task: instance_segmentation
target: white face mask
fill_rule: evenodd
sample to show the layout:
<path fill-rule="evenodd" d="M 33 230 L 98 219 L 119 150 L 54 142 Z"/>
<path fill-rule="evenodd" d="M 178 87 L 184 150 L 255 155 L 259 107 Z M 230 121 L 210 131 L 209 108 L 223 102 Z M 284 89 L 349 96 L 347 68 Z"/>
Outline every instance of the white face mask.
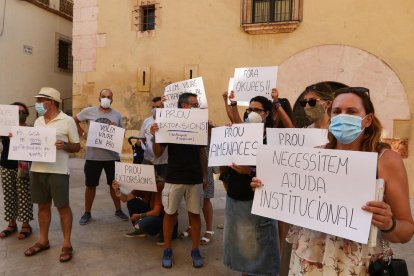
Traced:
<path fill-rule="evenodd" d="M 262 119 L 261 115 L 256 112 L 250 112 L 248 115 L 248 116 L 245 120 L 246 123 L 262 123 L 263 121 L 263 117 Z"/>
<path fill-rule="evenodd" d="M 109 108 L 111 104 L 111 100 L 107 98 L 102 98 L 100 99 L 101 107 L 105 109 Z"/>

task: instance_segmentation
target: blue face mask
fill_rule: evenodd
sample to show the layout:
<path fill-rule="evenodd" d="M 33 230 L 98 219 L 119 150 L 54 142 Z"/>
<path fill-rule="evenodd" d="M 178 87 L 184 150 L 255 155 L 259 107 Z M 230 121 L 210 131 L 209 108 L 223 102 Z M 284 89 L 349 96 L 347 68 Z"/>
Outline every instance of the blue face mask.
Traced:
<path fill-rule="evenodd" d="M 43 116 L 46 112 L 47 111 L 44 107 L 43 103 L 37 103 L 36 101 L 35 105 L 35 109 L 39 116 Z"/>
<path fill-rule="evenodd" d="M 331 122 L 329 128 L 329 132 L 331 132 L 338 141 L 342 144 L 349 144 L 356 140 L 359 137 L 363 130 L 362 127 L 362 122 L 363 118 L 357 116 L 345 114 L 340 114 L 331 118 Z"/>

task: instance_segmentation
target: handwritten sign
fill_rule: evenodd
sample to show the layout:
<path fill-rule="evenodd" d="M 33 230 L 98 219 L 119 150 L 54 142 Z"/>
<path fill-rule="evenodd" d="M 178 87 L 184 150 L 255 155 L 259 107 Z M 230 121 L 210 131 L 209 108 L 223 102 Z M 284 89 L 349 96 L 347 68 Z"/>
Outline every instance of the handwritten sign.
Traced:
<path fill-rule="evenodd" d="M 177 108 L 178 99 L 180 95 L 186 92 L 194 93 L 198 96 L 199 108 L 207 108 L 208 106 L 203 81 L 201 76 L 197 78 L 191 79 L 174 83 L 171 84 L 165 87 L 164 96 L 166 97 L 166 101 L 164 103 L 164 108 Z"/>
<path fill-rule="evenodd" d="M 56 128 L 21 127 L 12 127 L 11 131 L 12 135 L 10 139 L 10 145 L 8 158 L 11 160 L 18 160 L 42 162 L 56 162 L 56 148 L 55 144 L 56 140 Z"/>
<path fill-rule="evenodd" d="M 234 162 L 239 165 L 256 165 L 256 153 L 258 146 L 263 144 L 263 135 L 264 127 L 263 123 L 248 123 L 244 124 L 234 124 L 230 127 L 225 126 L 212 129 L 208 166 L 227 166 Z"/>
<path fill-rule="evenodd" d="M 159 129 L 155 134 L 156 143 L 194 144 L 192 145 L 207 145 L 208 121 L 208 109 L 197 109 L 160 108 L 156 110 L 156 121 L 158 124 Z"/>
<path fill-rule="evenodd" d="M 377 153 L 297 147 L 275 146 L 266 145 L 259 147 L 257 154 L 257 175 L 265 185 L 255 190 L 252 213 L 259 215 L 276 219 L 296 225 L 367 244 L 371 223 L 372 213 L 364 211 L 360 208 L 368 201 L 375 199 Z"/>
<path fill-rule="evenodd" d="M 103 123 L 90 122 L 87 141 L 86 146 L 93 147 L 105 149 L 120 153 L 122 152 L 123 139 L 125 133 L 125 129 L 115 126 Z"/>
<path fill-rule="evenodd" d="M 146 165 L 126 163 L 119 162 L 115 162 L 115 179 L 119 182 L 121 187 L 128 191 L 135 190 L 157 192 L 156 182 L 154 169 L 154 165 Z"/>
<path fill-rule="evenodd" d="M 270 145 L 293 146 L 308 147 L 315 147 L 325 145 L 328 143 L 327 134 L 328 136 L 328 129 L 306 128 L 266 128 L 267 140 L 267 144 Z"/>
<path fill-rule="evenodd" d="M 228 94 L 227 103 L 229 106 L 231 103 L 230 98 L 230 94 L 232 90 L 233 92 L 233 86 L 234 78 L 230 78 L 229 81 L 228 87 L 228 91 L 227 96 Z M 249 101 L 239 101 L 236 103 L 240 106 L 249 106 Z"/>
<path fill-rule="evenodd" d="M 240 68 L 235 68 L 234 78 L 233 89 L 235 93 L 235 97 L 237 101 L 250 101 L 250 99 L 256 96 L 263 96 L 271 100 L 271 89 L 276 87 L 278 67 L 273 66 L 271 67 L 262 67 Z"/>
<path fill-rule="evenodd" d="M 19 126 L 19 106 L 17 105 L 0 105 L 0 136 L 8 136 L 13 126 Z"/>

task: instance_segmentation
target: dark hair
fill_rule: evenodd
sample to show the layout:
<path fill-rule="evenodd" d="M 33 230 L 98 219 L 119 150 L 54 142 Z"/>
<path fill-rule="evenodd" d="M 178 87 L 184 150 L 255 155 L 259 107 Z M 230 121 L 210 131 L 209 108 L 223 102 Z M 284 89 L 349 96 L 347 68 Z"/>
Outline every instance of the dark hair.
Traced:
<path fill-rule="evenodd" d="M 10 105 L 16 105 L 21 106 L 25 109 L 25 113 L 28 117 L 29 115 L 29 110 L 28 108 L 24 103 L 20 102 L 14 102 Z"/>
<path fill-rule="evenodd" d="M 194 97 L 197 98 L 197 94 L 192 93 L 188 92 L 186 92 L 184 93 L 179 96 L 178 103 L 178 108 L 181 108 L 183 103 L 187 104 L 189 103 L 189 99 L 190 97 Z"/>
<path fill-rule="evenodd" d="M 103 92 L 105 91 L 109 91 L 111 94 L 112 97 L 113 95 L 113 94 L 112 90 L 108 88 L 105 88 L 101 90 L 99 94 L 100 98 L 101 97 Z"/>
<path fill-rule="evenodd" d="M 256 96 L 250 100 L 250 104 L 252 102 L 258 102 L 262 105 L 265 112 L 269 112 L 268 116 L 266 118 L 265 124 L 265 128 L 268 127 L 273 127 L 273 123 L 272 110 L 272 103 L 270 100 L 263 96 Z M 246 112 L 245 115 L 247 114 Z"/>
<path fill-rule="evenodd" d="M 161 101 L 161 97 L 153 97 L 152 100 L 153 103 L 160 101 Z"/>
<path fill-rule="evenodd" d="M 373 117 L 372 124 L 364 130 L 363 138 L 360 149 L 361 151 L 372 152 L 379 152 L 385 148 L 391 148 L 388 144 L 383 143 L 380 141 L 382 130 L 382 126 L 379 120 L 375 115 L 375 112 L 373 104 L 370 99 L 369 93 L 362 93 L 358 90 L 354 90 L 351 86 L 350 88 L 336 90 L 334 96 L 334 101 L 340 94 L 353 94 L 359 97 L 366 113 L 367 114 L 372 113 Z M 329 149 L 334 149 L 337 144 L 337 140 L 329 131 L 328 136 L 329 143 L 325 147 Z M 369 91 L 368 89 L 365 90 Z"/>

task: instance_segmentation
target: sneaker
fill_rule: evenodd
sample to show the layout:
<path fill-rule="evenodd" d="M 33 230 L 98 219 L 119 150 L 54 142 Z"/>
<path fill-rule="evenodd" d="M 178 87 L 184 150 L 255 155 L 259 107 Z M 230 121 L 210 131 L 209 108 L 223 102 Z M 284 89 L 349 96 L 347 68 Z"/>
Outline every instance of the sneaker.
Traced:
<path fill-rule="evenodd" d="M 139 230 L 136 230 L 136 229 L 132 231 L 124 234 L 124 236 L 130 238 L 137 237 L 141 238 L 146 237 L 146 234 Z"/>
<path fill-rule="evenodd" d="M 79 219 L 79 224 L 81 225 L 85 225 L 89 223 L 91 220 L 91 213 L 87 212 L 85 212 L 82 216 L 80 220 Z"/>
<path fill-rule="evenodd" d="M 200 252 L 198 248 L 196 248 L 191 251 L 191 255 L 193 264 L 193 267 L 197 268 L 201 268 L 203 265 L 203 260 L 200 254 Z"/>
<path fill-rule="evenodd" d="M 162 260 L 162 267 L 167 268 L 171 268 L 172 266 L 172 255 L 173 253 L 171 248 L 168 248 L 164 250 Z"/>
<path fill-rule="evenodd" d="M 128 221 L 129 219 L 129 217 L 125 214 L 124 214 L 122 210 L 118 210 L 115 212 L 115 216 L 121 220 L 124 221 Z"/>

